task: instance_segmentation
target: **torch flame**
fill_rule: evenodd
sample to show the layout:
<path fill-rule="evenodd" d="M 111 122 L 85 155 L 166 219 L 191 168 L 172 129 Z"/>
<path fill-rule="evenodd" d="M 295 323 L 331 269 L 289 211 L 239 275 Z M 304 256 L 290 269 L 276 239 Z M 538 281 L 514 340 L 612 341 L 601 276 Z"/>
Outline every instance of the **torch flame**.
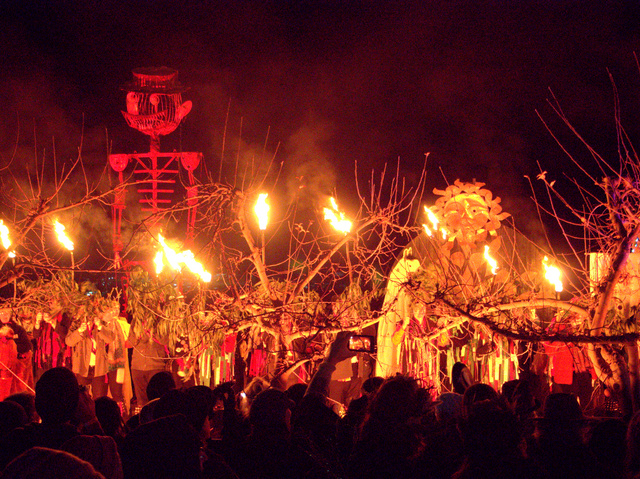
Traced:
<path fill-rule="evenodd" d="M 340 212 L 339 211 L 337 204 L 334 198 L 332 196 L 330 199 L 332 208 L 324 207 L 324 219 L 329 220 L 331 224 L 336 230 L 345 234 L 345 235 L 351 231 L 352 226 L 352 222 L 346 219 L 344 213 Z"/>
<path fill-rule="evenodd" d="M 426 206 L 424 206 L 425 211 L 429 220 L 432 224 L 434 229 L 438 229 L 439 220 L 438 219 L 436 215 Z"/>
<path fill-rule="evenodd" d="M 171 248 L 166 242 L 163 236 L 159 233 L 158 240 L 163 247 L 163 251 L 159 251 L 154 258 L 154 262 L 156 266 L 156 274 L 161 274 L 164 265 L 163 258 L 164 256 L 171 267 L 171 268 L 180 272 L 183 264 L 193 273 L 200 277 L 205 282 L 210 282 L 212 278 L 212 274 L 205 270 L 201 263 L 197 262 L 193 253 L 189 250 L 178 253 Z"/>
<path fill-rule="evenodd" d="M 163 253 L 162 251 L 158 251 L 154 259 L 155 269 L 157 275 L 161 274 L 162 271 L 164 267 L 163 257 Z"/>
<path fill-rule="evenodd" d="M 490 256 L 489 251 L 489 246 L 485 244 L 484 251 L 484 257 L 491 268 L 492 275 L 497 275 L 498 265 L 496 260 Z"/>
<path fill-rule="evenodd" d="M 180 260 L 180 255 L 173 250 L 166 242 L 164 237 L 160 233 L 157 238 L 163 248 L 164 256 L 173 270 L 181 271 Z"/>
<path fill-rule="evenodd" d="M 182 261 L 187 267 L 190 271 L 198 276 L 205 282 L 210 282 L 212 278 L 211 273 L 207 272 L 202 265 L 202 264 L 196 261 L 194 255 L 190 250 L 185 250 L 187 251 L 182 252 Z"/>
<path fill-rule="evenodd" d="M 11 242 L 9 236 L 9 231 L 8 226 L 4 225 L 3 220 L 0 219 L 0 239 L 2 243 L 4 248 L 8 250 L 11 245 Z M 15 251 L 11 251 L 8 253 L 8 257 L 13 258 L 16 256 Z"/>
<path fill-rule="evenodd" d="M 58 241 L 63 244 L 64 247 L 69 251 L 74 251 L 74 244 L 67 236 L 65 232 L 65 227 L 59 221 L 55 220 L 54 224 L 54 228 L 57 235 Z"/>
<path fill-rule="evenodd" d="M 555 286 L 555 292 L 563 292 L 563 284 L 560 278 L 561 276 L 561 271 L 556 267 L 548 264 L 549 259 L 545 255 L 543 259 L 543 264 L 545 271 L 545 277 L 549 282 Z"/>
<path fill-rule="evenodd" d="M 268 194 L 262 192 L 258 197 L 258 198 L 254 207 L 254 211 L 258 219 L 259 229 L 261 230 L 265 230 L 267 226 L 268 222 L 268 213 L 270 209 L 269 205 L 266 201 Z"/>
<path fill-rule="evenodd" d="M 423 207 L 427 215 L 429 221 L 431 222 L 433 230 L 425 224 L 423 226 L 428 236 L 432 236 L 434 231 L 440 231 L 442 236 L 443 240 L 446 240 L 448 236 L 447 230 L 443 227 L 438 227 L 440 222 L 436 215 L 426 206 Z"/>

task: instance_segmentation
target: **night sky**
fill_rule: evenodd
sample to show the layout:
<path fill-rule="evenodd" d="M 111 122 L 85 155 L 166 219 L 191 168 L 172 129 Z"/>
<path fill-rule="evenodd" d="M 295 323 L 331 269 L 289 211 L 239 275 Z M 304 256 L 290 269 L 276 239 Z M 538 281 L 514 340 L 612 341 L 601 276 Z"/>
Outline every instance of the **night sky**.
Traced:
<path fill-rule="evenodd" d="M 428 191 L 458 179 L 484 181 L 526 232 L 533 209 L 525 175 L 536 178 L 538 164 L 560 182 L 575 172 L 538 117 L 538 112 L 588 167 L 590 157 L 576 145 L 547 103 L 552 91 L 579 132 L 607 157 L 616 158 L 612 76 L 620 98 L 623 122 L 632 140 L 640 135 L 640 74 L 634 54 L 640 44 L 640 3 L 633 1 L 283 1 L 100 1 L 96 0 L 48 1 L 3 0 L 0 6 L 0 97 L 3 108 L 0 124 L 0 161 L 18 177 L 33 169 L 36 160 L 52 165 L 54 150 L 57 164 L 76 159 L 81 138 L 88 173 L 97 175 L 105 168 L 107 151 L 123 153 L 148 149 L 147 137 L 127 127 L 119 111 L 125 109 L 123 84 L 131 80 L 132 68 L 164 65 L 179 70 L 179 80 L 191 89 L 183 96 L 195 104 L 181 128 L 163 141 L 163 148 L 203 151 L 206 171 L 217 178 L 226 124 L 224 177 L 231 182 L 237 158 L 241 169 L 252 161 L 264 164 L 275 155 L 276 163 L 284 162 L 282 181 L 293 189 L 302 180 L 310 192 L 337 193 L 347 209 L 356 210 L 352 179 L 355 161 L 363 177 L 397 162 L 410 184 L 428 152 Z"/>

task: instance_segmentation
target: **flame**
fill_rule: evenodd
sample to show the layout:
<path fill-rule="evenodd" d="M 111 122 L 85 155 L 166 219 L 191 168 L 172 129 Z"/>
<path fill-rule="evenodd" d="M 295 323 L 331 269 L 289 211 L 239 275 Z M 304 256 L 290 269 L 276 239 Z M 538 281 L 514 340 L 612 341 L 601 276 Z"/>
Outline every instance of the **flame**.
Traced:
<path fill-rule="evenodd" d="M 352 222 L 346 219 L 344 213 L 340 212 L 339 211 L 337 204 L 334 198 L 332 196 L 330 199 L 332 208 L 324 207 L 324 219 L 329 220 L 331 224 L 336 230 L 345 234 L 345 235 L 351 231 L 352 226 Z"/>
<path fill-rule="evenodd" d="M 157 275 L 159 275 L 162 271 L 164 267 L 163 257 L 163 253 L 162 251 L 158 251 L 154 259 L 155 269 Z"/>
<path fill-rule="evenodd" d="M 64 247 L 69 251 L 74 251 L 74 244 L 67 236 L 65 232 L 65 227 L 59 221 L 55 220 L 54 224 L 54 228 L 58 238 L 58 241 L 63 244 Z"/>
<path fill-rule="evenodd" d="M 268 194 L 262 192 L 258 197 L 258 198 L 254 207 L 254 211 L 258 219 L 259 229 L 261 230 L 265 230 L 267 226 L 268 222 L 268 213 L 270 209 L 269 205 L 266 201 Z"/>
<path fill-rule="evenodd" d="M 545 277 L 549 282 L 555 286 L 555 292 L 563 292 L 563 284 L 560 278 L 561 276 L 561 271 L 557 267 L 549 265 L 548 262 L 549 260 L 547 256 L 544 256 L 543 260 L 543 264 L 545 271 Z"/>
<path fill-rule="evenodd" d="M 9 231 L 8 226 L 4 225 L 3 220 L 0 219 L 0 239 L 4 248 L 8 250 L 11 245 L 11 242 L 9 236 Z M 16 257 L 15 251 L 9 251 L 8 257 L 12 258 Z"/>
<path fill-rule="evenodd" d="M 432 224 L 434 229 L 438 229 L 439 220 L 438 219 L 436 215 L 426 206 L 424 206 L 425 211 L 429 220 Z"/>
<path fill-rule="evenodd" d="M 484 257 L 491 268 L 491 271 L 492 275 L 497 275 L 498 265 L 496 260 L 490 256 L 489 251 L 489 246 L 485 244 L 484 251 Z"/>
<path fill-rule="evenodd" d="M 202 264 L 196 261 L 194 255 L 190 250 L 185 250 L 187 251 L 182 252 L 182 260 L 187 267 L 190 271 L 198 276 L 205 282 L 210 282 L 212 278 L 211 273 L 207 272 L 202 265 Z"/>
<path fill-rule="evenodd" d="M 205 282 L 210 282 L 212 279 L 212 275 L 204 269 L 201 263 L 197 262 L 193 253 L 189 250 L 184 251 L 179 253 L 173 250 L 166 242 L 163 236 L 159 233 L 158 240 L 163 247 L 163 251 L 159 251 L 154 258 L 154 262 L 156 266 L 156 274 L 160 274 L 163 270 L 164 264 L 163 258 L 165 257 L 171 268 L 180 272 L 183 264 L 192 272 Z"/>
<path fill-rule="evenodd" d="M 160 233 L 157 238 L 163 248 L 164 256 L 171 267 L 171 268 L 180 272 L 181 271 L 180 260 L 180 255 L 173 250 L 165 241 L 164 237 Z"/>
<path fill-rule="evenodd" d="M 428 236 L 432 236 L 434 231 L 440 231 L 443 239 L 446 240 L 448 236 L 447 230 L 443 227 L 438 227 L 440 222 L 436 215 L 426 206 L 423 207 L 427 215 L 429 221 L 431 222 L 433 230 L 423 223 L 423 226 Z"/>

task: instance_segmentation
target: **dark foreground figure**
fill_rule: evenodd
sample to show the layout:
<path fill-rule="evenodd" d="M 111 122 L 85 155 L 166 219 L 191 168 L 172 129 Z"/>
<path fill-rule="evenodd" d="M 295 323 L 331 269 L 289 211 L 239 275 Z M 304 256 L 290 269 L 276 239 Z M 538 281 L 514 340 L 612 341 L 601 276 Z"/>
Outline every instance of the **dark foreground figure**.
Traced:
<path fill-rule="evenodd" d="M 562 393 L 550 394 L 542 406 L 534 401 L 525 382 L 508 384 L 501 395 L 486 384 L 466 384 L 462 393 L 448 392 L 435 399 L 413 379 L 403 376 L 365 380 L 361 397 L 351 402 L 344 417 L 337 416 L 327 395 L 335 365 L 355 354 L 346 348 L 346 334 L 339 334 L 305 391 L 298 385 L 288 392 L 266 385 L 248 394 L 229 382 L 212 389 L 200 385 L 185 389 L 164 386 L 140 414 L 124 423 L 115 401 L 106 397 L 93 399 L 80 388 L 74 374 L 66 368 L 51 368 L 38 380 L 32 410 L 28 395 L 7 399 L 0 404 L 0 478 L 111 478 L 115 479 L 180 478 L 260 479 L 265 478 L 329 478 L 359 479 L 390 478 L 525 478 L 640 478 L 640 418 L 635 415 L 627 425 L 619 419 L 586 420 L 574 395 Z"/>

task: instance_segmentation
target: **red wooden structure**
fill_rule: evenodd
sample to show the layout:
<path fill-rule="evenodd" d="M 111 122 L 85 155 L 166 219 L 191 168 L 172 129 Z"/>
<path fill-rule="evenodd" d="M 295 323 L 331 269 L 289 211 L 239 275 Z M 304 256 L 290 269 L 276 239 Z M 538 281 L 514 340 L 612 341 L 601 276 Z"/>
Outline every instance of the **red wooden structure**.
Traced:
<path fill-rule="evenodd" d="M 143 212 L 147 213 L 151 228 L 161 216 L 161 212 L 171 206 L 175 182 L 181 166 L 188 172 L 188 183 L 186 190 L 188 213 L 187 221 L 186 244 L 193 240 L 198 190 L 194 173 L 202 158 L 202 152 L 170 152 L 164 153 L 160 151 L 160 136 L 172 133 L 193 107 L 190 101 L 182 102 L 182 93 L 187 90 L 177 80 L 178 71 L 165 67 L 158 68 L 141 68 L 133 70 L 134 80 L 122 87 L 126 92 L 126 111 L 121 112 L 129 126 L 150 137 L 150 148 L 148 153 L 118 154 L 109 154 L 109 162 L 114 171 L 118 173 L 119 186 L 116 190 L 112 209 L 115 267 L 121 266 L 121 253 L 123 246 L 121 231 L 123 212 L 126 206 L 125 170 L 133 163 L 133 175 Z"/>

